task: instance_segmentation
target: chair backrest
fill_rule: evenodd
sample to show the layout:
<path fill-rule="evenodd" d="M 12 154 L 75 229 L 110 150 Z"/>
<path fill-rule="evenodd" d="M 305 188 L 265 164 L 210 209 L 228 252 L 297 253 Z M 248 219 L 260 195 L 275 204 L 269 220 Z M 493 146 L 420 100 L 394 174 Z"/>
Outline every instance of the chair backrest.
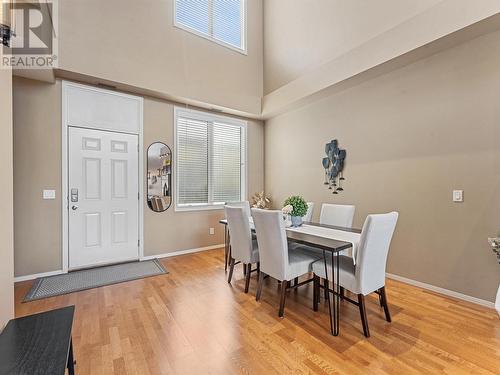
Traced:
<path fill-rule="evenodd" d="M 226 204 L 225 205 L 233 207 L 240 207 L 245 209 L 245 212 L 248 218 L 249 217 L 251 216 L 251 210 L 249 201 L 236 201 L 234 202 L 226 202 Z"/>
<path fill-rule="evenodd" d="M 313 211 L 314 207 L 314 202 L 307 202 L 308 208 L 306 213 L 303 217 L 303 221 L 307 222 L 311 222 L 312 220 Z"/>
<path fill-rule="evenodd" d="M 391 213 L 383 214 L 368 215 L 363 226 L 357 253 L 356 270 L 356 278 L 361 292 L 366 295 L 384 286 L 385 282 L 386 263 L 390 245 L 399 215 L 396 211 Z"/>
<path fill-rule="evenodd" d="M 252 208 L 252 214 L 257 236 L 259 251 L 260 270 L 272 277 L 279 280 L 284 280 L 289 265 L 288 254 L 288 246 L 282 214 L 282 212 L 277 210 L 265 210 Z"/>
<path fill-rule="evenodd" d="M 230 235 L 231 253 L 233 258 L 244 263 L 251 263 L 251 255 L 253 250 L 251 230 L 247 213 L 243 207 L 234 207 L 225 205 L 225 213 L 228 223 L 228 227 Z"/>
<path fill-rule="evenodd" d="M 346 205 L 330 204 L 324 203 L 321 208 L 320 219 L 320 224 L 324 224 L 329 225 L 342 227 L 351 228 L 353 221 L 355 209 L 355 205 Z"/>

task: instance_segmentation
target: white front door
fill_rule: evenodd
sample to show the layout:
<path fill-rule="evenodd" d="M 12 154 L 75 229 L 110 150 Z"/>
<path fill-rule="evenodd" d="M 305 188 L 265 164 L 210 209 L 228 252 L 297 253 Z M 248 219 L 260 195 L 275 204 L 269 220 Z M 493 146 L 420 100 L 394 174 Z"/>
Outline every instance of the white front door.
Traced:
<path fill-rule="evenodd" d="M 138 235 L 139 223 L 138 136 L 129 134 L 79 128 L 69 127 L 68 193 L 69 215 L 69 268 L 76 268 L 135 259 L 139 257 Z"/>

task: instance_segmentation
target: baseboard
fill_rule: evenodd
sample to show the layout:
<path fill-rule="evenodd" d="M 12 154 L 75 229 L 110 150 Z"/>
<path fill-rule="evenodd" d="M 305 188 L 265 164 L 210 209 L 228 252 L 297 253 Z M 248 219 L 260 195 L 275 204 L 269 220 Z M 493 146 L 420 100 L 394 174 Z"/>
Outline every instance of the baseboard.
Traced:
<path fill-rule="evenodd" d="M 219 245 L 214 245 L 205 247 L 183 250 L 173 252 L 154 255 L 142 257 L 141 260 L 146 260 L 158 258 L 162 258 L 175 256 L 193 253 L 204 251 L 211 250 L 224 247 L 224 244 Z M 66 272 L 60 270 L 52 271 L 47 272 L 28 275 L 16 277 L 14 278 L 14 282 L 19 282 L 31 280 L 39 278 L 62 274 Z"/>
<path fill-rule="evenodd" d="M 493 309 L 495 309 L 495 303 L 481 299 L 460 293 L 418 281 L 414 280 L 390 273 L 386 273 L 387 277 L 404 283 L 422 288 L 451 297 L 473 303 L 486 307 Z"/>
<path fill-rule="evenodd" d="M 162 258 L 171 257 L 188 254 L 194 253 L 211 250 L 215 249 L 222 248 L 224 247 L 224 243 L 219 245 L 213 245 L 205 247 L 196 248 L 177 251 L 172 252 L 146 256 L 142 257 L 141 260 L 146 260 L 158 258 Z"/>
<path fill-rule="evenodd" d="M 61 270 L 55 270 L 57 271 L 52 271 L 41 273 L 34 274 L 16 277 L 14 277 L 14 282 L 19 282 L 31 280 L 43 277 L 45 277 L 57 275 L 65 273 Z"/>

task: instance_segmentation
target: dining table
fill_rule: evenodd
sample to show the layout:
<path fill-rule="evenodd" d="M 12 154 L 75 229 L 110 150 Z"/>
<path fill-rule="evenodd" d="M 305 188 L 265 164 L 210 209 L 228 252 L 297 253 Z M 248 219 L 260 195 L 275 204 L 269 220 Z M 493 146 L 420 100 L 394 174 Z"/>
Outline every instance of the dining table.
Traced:
<path fill-rule="evenodd" d="M 327 293 L 327 298 L 330 322 L 330 331 L 332 335 L 338 336 L 339 332 L 340 308 L 340 299 L 341 293 L 339 279 L 339 254 L 344 251 L 351 249 L 353 254 L 353 258 L 355 258 L 356 250 L 359 243 L 361 230 L 356 228 L 348 228 L 329 225 L 312 222 L 304 222 L 300 227 L 285 227 L 287 241 L 305 245 L 304 249 L 312 251 L 322 250 L 326 279 L 326 285 L 330 285 L 330 280 L 333 282 L 333 298 L 330 298 L 330 293 Z M 230 235 L 226 219 L 222 219 L 218 222 L 224 226 L 224 243 L 226 270 L 230 255 Z M 255 230 L 252 218 L 250 216 L 250 227 L 253 235 L 258 235 Z M 328 257 L 331 262 L 332 275 L 331 280 L 328 274 Z M 329 253 L 331 257 L 326 256 Z"/>

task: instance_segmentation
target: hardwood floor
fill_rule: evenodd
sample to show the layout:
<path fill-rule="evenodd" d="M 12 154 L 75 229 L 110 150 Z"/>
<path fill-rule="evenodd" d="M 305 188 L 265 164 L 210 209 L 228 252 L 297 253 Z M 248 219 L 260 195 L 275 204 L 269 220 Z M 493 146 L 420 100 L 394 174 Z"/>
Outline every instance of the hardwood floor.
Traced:
<path fill-rule="evenodd" d="M 387 324 L 376 294 L 366 298 L 371 338 L 364 338 L 358 308 L 346 302 L 341 303 L 340 337 L 330 336 L 327 309 L 322 298 L 318 313 L 312 310 L 312 283 L 288 294 L 284 319 L 278 318 L 279 294 L 276 281 L 265 279 L 261 302 L 255 302 L 256 272 L 252 276 L 249 293 L 244 295 L 245 280 L 240 264 L 235 268 L 232 285 L 228 285 L 223 263 L 223 250 L 215 250 L 161 260 L 170 274 L 85 291 L 28 303 L 20 303 L 32 283 L 28 282 L 16 284 L 16 317 L 72 304 L 76 305 L 73 339 L 78 374 L 331 374 L 500 374 L 500 320 L 496 312 L 470 303 L 454 300 L 414 287 L 391 280 L 387 281 L 387 294 L 393 322 Z"/>

